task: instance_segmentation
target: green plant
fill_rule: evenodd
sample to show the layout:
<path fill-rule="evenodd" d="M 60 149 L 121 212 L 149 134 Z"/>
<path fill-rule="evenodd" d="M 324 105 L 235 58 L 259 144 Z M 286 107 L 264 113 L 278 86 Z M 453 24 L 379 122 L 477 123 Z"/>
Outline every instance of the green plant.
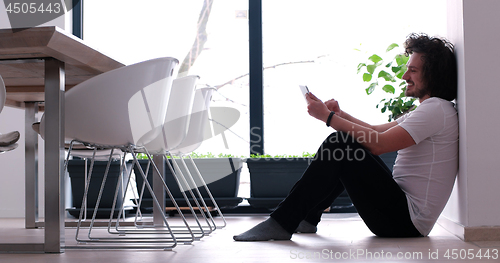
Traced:
<path fill-rule="evenodd" d="M 302 155 L 276 155 L 272 156 L 268 154 L 262 154 L 264 155 L 256 154 L 252 154 L 251 153 L 250 158 L 276 158 L 274 159 L 283 158 L 313 158 L 315 155 L 315 153 L 303 152 Z"/>
<path fill-rule="evenodd" d="M 209 152 L 206 154 L 202 154 L 194 152 L 189 155 L 193 158 L 239 158 L 239 157 L 231 154 L 227 154 L 219 153 L 218 155 L 212 154 L 214 153 Z"/>
<path fill-rule="evenodd" d="M 399 94 L 396 96 L 382 99 L 376 107 L 381 109 L 382 114 L 389 110 L 391 113 L 388 118 L 388 122 L 394 120 L 401 115 L 412 110 L 417 106 L 414 103 L 417 99 L 405 97 L 406 83 L 402 78 L 407 69 L 406 64 L 409 58 L 403 54 L 399 53 L 388 60 L 384 60 L 381 56 L 374 54 L 369 57 L 367 62 L 359 63 L 357 67 L 357 72 L 358 74 L 363 72 L 362 78 L 364 82 L 368 82 L 369 86 L 365 90 L 368 95 L 373 93 L 377 86 L 382 86 L 382 90 L 390 94 Z M 386 50 L 387 55 L 392 53 L 389 52 L 400 46 L 393 42 Z"/>
<path fill-rule="evenodd" d="M 148 159 L 146 154 L 140 153 L 136 155 L 137 159 L 141 160 L 142 159 Z"/>
<path fill-rule="evenodd" d="M 213 154 L 214 153 L 209 152 L 205 154 L 198 153 L 194 152 L 188 155 L 190 156 L 194 159 L 203 158 L 239 158 L 243 156 L 240 156 L 240 157 L 230 154 L 225 154 L 221 153 L 217 155 Z M 139 159 L 148 159 L 146 154 L 141 153 L 137 155 L 138 160 Z M 178 156 L 174 156 L 174 158 L 179 158 Z M 170 156 L 166 157 L 170 159 Z"/>

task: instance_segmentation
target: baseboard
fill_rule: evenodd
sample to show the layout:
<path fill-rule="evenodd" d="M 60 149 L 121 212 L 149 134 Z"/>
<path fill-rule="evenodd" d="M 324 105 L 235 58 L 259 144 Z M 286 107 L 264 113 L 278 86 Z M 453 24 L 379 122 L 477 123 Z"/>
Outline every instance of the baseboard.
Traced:
<path fill-rule="evenodd" d="M 437 223 L 445 229 L 461 239 L 467 242 L 480 241 L 500 241 L 500 226 L 486 226 L 470 227 L 466 227 L 458 223 L 448 219 L 444 217 L 440 217 Z"/>
<path fill-rule="evenodd" d="M 500 241 L 500 226 L 482 226 L 480 227 L 465 227 L 464 236 L 465 237 L 464 241 Z"/>

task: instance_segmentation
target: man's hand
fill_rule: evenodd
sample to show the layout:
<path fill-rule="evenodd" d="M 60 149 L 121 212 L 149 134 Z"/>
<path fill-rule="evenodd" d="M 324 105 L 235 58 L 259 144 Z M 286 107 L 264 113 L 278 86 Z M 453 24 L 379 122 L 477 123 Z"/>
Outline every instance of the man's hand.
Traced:
<path fill-rule="evenodd" d="M 312 93 L 308 93 L 306 94 L 306 98 L 308 105 L 308 111 L 309 115 L 322 121 L 326 122 L 327 119 L 331 111 L 323 102 L 314 95 Z"/>
<path fill-rule="evenodd" d="M 342 112 L 339 106 L 339 102 L 334 99 L 331 99 L 327 101 L 326 100 L 325 104 L 328 108 L 330 111 L 334 111 L 337 116 L 342 117 Z"/>

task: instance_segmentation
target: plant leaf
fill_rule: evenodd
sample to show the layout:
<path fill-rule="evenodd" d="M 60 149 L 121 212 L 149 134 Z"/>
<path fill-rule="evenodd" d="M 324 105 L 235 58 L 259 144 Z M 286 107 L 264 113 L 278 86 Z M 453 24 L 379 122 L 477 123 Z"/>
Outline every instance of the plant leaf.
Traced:
<path fill-rule="evenodd" d="M 402 78 L 405 73 L 405 71 L 400 71 L 400 72 L 396 74 L 396 77 L 400 79 L 402 79 Z"/>
<path fill-rule="evenodd" d="M 388 81 L 395 82 L 394 77 L 392 75 L 385 71 L 380 71 L 378 75 L 378 78 L 384 78 L 384 80 Z"/>
<path fill-rule="evenodd" d="M 374 64 L 372 65 L 367 65 L 367 71 L 371 74 L 373 74 L 378 65 Z"/>
<path fill-rule="evenodd" d="M 363 81 L 367 82 L 371 81 L 372 77 L 372 74 L 366 73 L 364 73 L 363 76 Z"/>
<path fill-rule="evenodd" d="M 381 57 L 375 54 L 371 56 L 370 55 L 369 60 L 370 60 L 375 63 L 377 63 L 383 60 Z"/>
<path fill-rule="evenodd" d="M 410 101 L 405 102 L 404 106 L 408 108 L 412 107 L 413 105 L 413 101 L 410 100 Z"/>
<path fill-rule="evenodd" d="M 395 88 L 391 85 L 386 85 L 381 89 L 388 93 L 394 94 L 395 92 Z"/>
<path fill-rule="evenodd" d="M 390 44 L 386 50 L 386 52 L 388 52 L 397 47 L 399 47 L 399 45 L 395 43 L 392 43 L 391 46 Z"/>
<path fill-rule="evenodd" d="M 396 116 L 402 113 L 402 112 L 399 106 L 396 106 L 392 111 L 394 116 Z"/>
<path fill-rule="evenodd" d="M 409 57 L 406 56 L 401 54 L 397 54 L 395 58 L 398 65 L 398 66 L 405 65 L 408 61 Z"/>
<path fill-rule="evenodd" d="M 365 89 L 366 92 L 369 96 L 372 92 L 373 94 L 373 92 L 375 88 L 378 84 L 378 82 L 373 82 L 375 83 L 371 83 L 367 89 Z"/>
<path fill-rule="evenodd" d="M 397 73 L 402 70 L 402 69 L 406 67 L 405 65 L 398 65 L 400 66 L 392 67 L 391 70 L 393 73 Z"/>
<path fill-rule="evenodd" d="M 366 66 L 366 64 L 364 63 L 360 63 L 359 65 L 358 63 L 357 70 L 358 75 L 359 74 L 362 68 Z"/>

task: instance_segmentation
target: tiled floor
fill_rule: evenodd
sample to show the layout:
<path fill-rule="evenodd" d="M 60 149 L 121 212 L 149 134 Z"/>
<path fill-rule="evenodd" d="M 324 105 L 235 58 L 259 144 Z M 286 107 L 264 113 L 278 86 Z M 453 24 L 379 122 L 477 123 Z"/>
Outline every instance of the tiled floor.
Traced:
<path fill-rule="evenodd" d="M 189 245 L 179 245 L 171 251 L 126 249 L 122 250 L 66 249 L 64 254 L 0 254 L 0 263 L 12 262 L 21 263 L 28 262 L 33 263 L 45 262 L 90 263 L 104 262 L 108 263 L 145 262 L 151 263 L 156 262 L 232 262 L 333 262 L 337 261 L 364 262 L 500 262 L 500 242 L 477 242 L 467 243 L 454 236 L 438 225 L 434 228 L 429 237 L 396 239 L 374 237 L 356 214 L 325 214 L 316 234 L 295 234 L 290 241 L 250 242 L 233 242 L 232 236 L 246 230 L 267 217 L 263 215 L 244 216 L 240 215 L 227 215 L 227 228 L 217 230 L 209 236 L 204 238 Z M 43 242 L 43 230 L 29 230 L 23 229 L 23 219 L 0 219 L 0 242 Z M 68 227 L 66 231 L 67 236 L 66 245 L 71 246 L 77 245 L 74 239 L 74 229 Z M 478 258 L 479 255 L 486 256 L 491 258 Z M 455 255 L 458 260 L 451 260 Z M 473 256 L 474 260 L 466 259 Z M 176 216 L 173 221 L 180 219 Z"/>

